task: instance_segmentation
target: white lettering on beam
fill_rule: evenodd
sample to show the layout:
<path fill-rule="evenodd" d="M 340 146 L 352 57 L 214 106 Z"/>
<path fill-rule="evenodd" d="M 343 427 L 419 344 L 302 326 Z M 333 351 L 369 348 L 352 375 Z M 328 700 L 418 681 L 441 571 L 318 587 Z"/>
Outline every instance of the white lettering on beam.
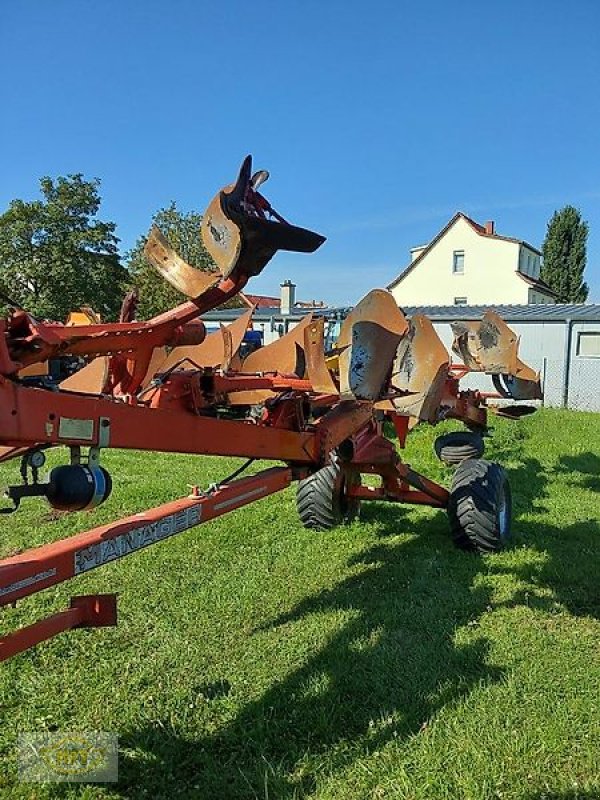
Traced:
<path fill-rule="evenodd" d="M 201 506 L 198 505 L 167 516 L 160 520 L 139 527 L 109 539 L 94 544 L 74 553 L 74 574 L 79 574 L 90 570 L 144 548 L 197 525 L 201 519 Z"/>

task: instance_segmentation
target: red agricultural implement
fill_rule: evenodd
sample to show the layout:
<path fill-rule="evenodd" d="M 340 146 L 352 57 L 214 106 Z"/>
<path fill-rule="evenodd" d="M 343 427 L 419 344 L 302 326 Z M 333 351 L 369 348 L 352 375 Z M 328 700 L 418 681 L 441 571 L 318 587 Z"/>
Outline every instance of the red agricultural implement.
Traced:
<path fill-rule="evenodd" d="M 5 514 L 17 510 L 24 498 L 43 497 L 53 508 L 68 511 L 91 509 L 108 498 L 113 482 L 100 461 L 105 448 L 272 459 L 283 464 L 240 479 L 237 473 L 205 492 L 195 488 L 189 496 L 53 543 L 24 551 L 0 561 L 0 606 L 13 603 L 279 491 L 298 481 L 297 508 L 304 526 L 324 530 L 356 516 L 361 502 L 374 499 L 446 508 L 456 544 L 485 553 L 500 549 L 510 534 L 510 488 L 502 467 L 481 459 L 488 411 L 516 417 L 531 410 L 531 406 L 488 406 L 490 395 L 459 388 L 459 380 L 472 370 L 491 373 L 500 397 L 531 400 L 540 396 L 538 377 L 517 357 L 518 339 L 492 311 L 480 323 L 456 324 L 454 350 L 463 362 L 454 365 L 427 317 L 406 318 L 386 291 L 372 290 L 344 320 L 334 351 L 324 354 L 324 320 L 309 315 L 283 338 L 241 360 L 239 351 L 251 311 L 230 326 L 207 336 L 200 317 L 241 291 L 251 277 L 258 275 L 278 249 L 312 253 L 324 242 L 323 236 L 287 223 L 257 190 L 269 174 L 252 172 L 248 156 L 235 183 L 218 193 L 203 216 L 202 237 L 219 271 L 202 273 L 184 262 L 155 228 L 149 236 L 145 254 L 154 267 L 190 300 L 147 322 L 132 321 L 132 304 L 125 304 L 121 322 L 70 327 L 40 321 L 19 309 L 0 322 L 0 461 L 20 457 L 22 484 L 7 487 Z M 116 602 L 114 594 L 74 597 L 69 608 L 0 639 L 0 661 L 70 628 L 116 624 Z M 383 433 L 393 429 L 402 448 L 413 425 L 420 421 L 434 424 L 447 418 L 464 422 L 465 431 L 437 438 L 436 449 L 441 460 L 458 465 L 450 491 L 403 463 L 395 446 Z M 33 386 L 20 376 L 25 367 L 64 355 L 85 357 L 88 365 L 53 389 Z M 39 479 L 46 449 L 67 447 L 66 463 L 52 469 L 47 480 Z M 379 486 L 362 484 L 364 475 L 379 475 Z"/>

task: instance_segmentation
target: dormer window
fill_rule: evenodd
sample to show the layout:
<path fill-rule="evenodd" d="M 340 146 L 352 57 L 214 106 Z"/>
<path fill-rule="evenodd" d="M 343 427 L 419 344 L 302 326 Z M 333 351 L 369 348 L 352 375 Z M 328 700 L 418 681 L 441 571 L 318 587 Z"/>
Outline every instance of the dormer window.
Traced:
<path fill-rule="evenodd" d="M 452 272 L 457 275 L 464 274 L 464 250 L 457 250 L 453 252 Z"/>

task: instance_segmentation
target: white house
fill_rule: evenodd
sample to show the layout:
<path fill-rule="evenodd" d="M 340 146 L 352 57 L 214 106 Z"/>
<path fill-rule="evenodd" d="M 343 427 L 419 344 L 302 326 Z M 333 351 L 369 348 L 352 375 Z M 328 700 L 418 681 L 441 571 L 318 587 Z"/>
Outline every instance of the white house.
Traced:
<path fill-rule="evenodd" d="M 484 305 L 554 303 L 556 295 L 540 278 L 540 251 L 522 240 L 496 234 L 494 222 L 478 223 L 459 211 L 428 244 L 411 249 L 411 262 L 388 286 L 399 306 L 447 305 Z"/>

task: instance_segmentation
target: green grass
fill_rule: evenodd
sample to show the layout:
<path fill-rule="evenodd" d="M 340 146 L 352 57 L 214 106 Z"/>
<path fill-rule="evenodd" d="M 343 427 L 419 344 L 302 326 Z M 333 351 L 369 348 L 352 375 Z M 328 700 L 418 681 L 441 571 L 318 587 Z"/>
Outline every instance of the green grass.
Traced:
<path fill-rule="evenodd" d="M 546 410 L 518 424 L 499 421 L 486 453 L 509 468 L 516 508 L 514 545 L 503 554 L 482 558 L 453 549 L 443 511 L 365 504 L 359 522 L 322 535 L 303 530 L 295 514 L 293 489 L 207 524 L 1 612 L 7 630 L 64 607 L 73 593 L 119 591 L 119 627 L 67 633 L 0 666 L 0 798 L 344 798 L 573 800 L 600 798 L 600 415 Z M 104 460 L 116 483 L 112 499 L 95 512 L 52 519 L 41 501 L 29 501 L 20 513 L 2 520 L 0 554 L 53 539 L 184 494 L 189 483 L 206 484 L 228 473 L 240 461 L 109 452 Z M 15 742 L 20 731 L 79 730 L 117 731 L 120 742 L 119 784 L 97 785 L 25 784 L 17 782 Z M 424 427 L 411 434 L 406 460 L 432 477 L 448 481 L 450 474 L 432 455 L 432 441 L 441 430 Z"/>

